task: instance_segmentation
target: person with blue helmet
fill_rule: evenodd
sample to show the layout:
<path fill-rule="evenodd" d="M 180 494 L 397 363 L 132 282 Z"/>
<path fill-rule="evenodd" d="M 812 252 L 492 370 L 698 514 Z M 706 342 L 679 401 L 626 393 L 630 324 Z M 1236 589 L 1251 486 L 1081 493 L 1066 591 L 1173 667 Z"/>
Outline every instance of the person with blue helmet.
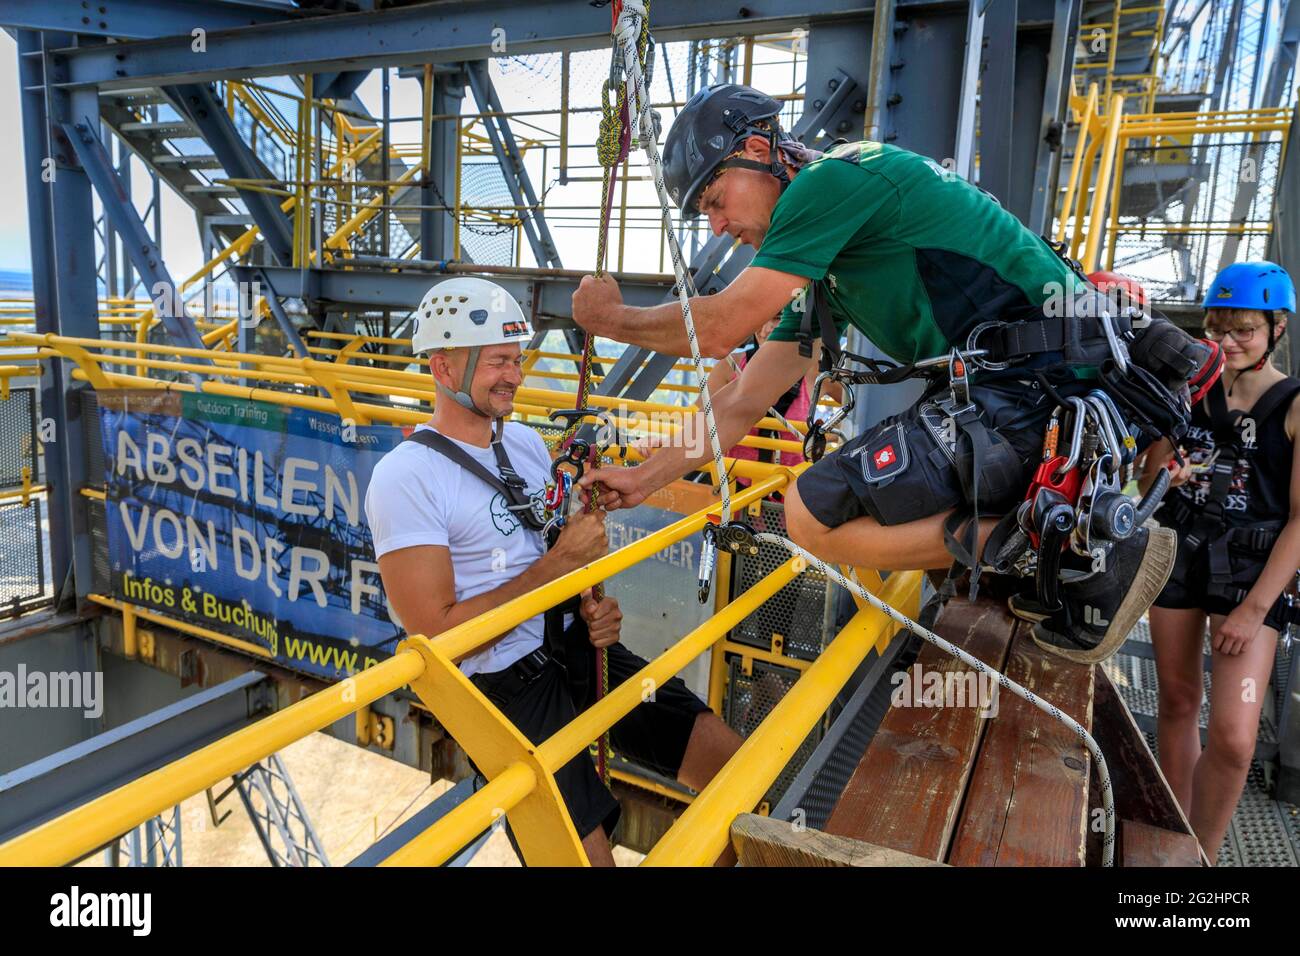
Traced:
<path fill-rule="evenodd" d="M 1285 594 L 1300 566 L 1300 383 L 1268 361 L 1296 308 L 1295 288 L 1287 271 L 1269 261 L 1236 262 L 1221 271 L 1208 288 L 1204 302 L 1206 336 L 1221 343 L 1225 365 L 1222 377 L 1194 407 L 1191 424 L 1177 455 L 1167 440 L 1152 446 L 1143 478 L 1144 487 L 1166 466 L 1173 470 L 1172 490 L 1154 517 L 1179 536 L 1178 559 L 1166 586 L 1149 611 L 1159 686 L 1158 741 L 1161 766 L 1208 856 L 1215 859 L 1245 783 L 1253 754 L 1262 704 L 1280 631 L 1300 620 L 1300 608 Z M 1202 657 L 1207 618 L 1211 637 L 1213 680 L 1207 742 L 1202 750 L 1199 721 L 1203 693 Z"/>

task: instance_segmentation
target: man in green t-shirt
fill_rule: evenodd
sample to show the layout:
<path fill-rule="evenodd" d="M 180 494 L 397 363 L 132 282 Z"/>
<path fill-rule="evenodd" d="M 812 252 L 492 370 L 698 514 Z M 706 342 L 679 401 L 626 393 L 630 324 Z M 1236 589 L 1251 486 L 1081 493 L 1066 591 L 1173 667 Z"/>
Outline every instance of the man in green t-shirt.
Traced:
<path fill-rule="evenodd" d="M 791 539 L 828 562 L 888 570 L 945 568 L 953 561 L 944 537 L 948 519 L 949 542 L 964 542 L 973 563 L 1000 517 L 1022 501 L 1039 460 L 1045 422 L 1055 405 L 1028 369 L 1037 367 L 1060 394 L 1078 394 L 1091 370 L 1079 366 L 1080 335 L 1031 346 L 1051 309 L 1091 290 L 1063 259 L 986 193 L 930 159 L 894 146 L 870 142 L 849 143 L 817 155 L 781 134 L 778 102 L 747 86 L 721 85 L 697 92 L 678 115 L 664 145 L 665 183 L 685 215 L 707 215 L 715 235 L 727 234 L 757 250 L 753 263 L 722 291 L 690 300 L 700 351 L 721 360 L 777 312 L 782 321 L 736 380 L 713 397 L 719 442 L 726 449 L 743 437 L 777 398 L 806 372 L 815 335 L 835 353 L 841 331 L 852 324 L 891 358 L 904 365 L 982 346 L 994 329 L 1006 357 L 1020 360 L 1011 373 L 976 375 L 971 390 L 989 441 L 972 475 L 962 473 L 960 439 L 948 433 L 936 404 L 925 401 L 854 438 L 803 473 L 786 491 L 786 520 Z M 1062 610 L 1036 623 L 1035 637 L 1044 647 L 1073 659 L 1095 661 L 1113 654 L 1164 583 L 1173 562 L 1173 546 L 1164 532 L 1141 530 L 1115 548 L 1104 579 L 1090 568 L 1066 569 Z M 574 321 L 592 333 L 674 355 L 691 354 L 678 301 L 644 309 L 625 306 L 613 279 L 585 277 L 573 298 Z M 600 468 L 583 480 L 603 484 L 602 508 L 629 507 L 709 459 L 709 450 L 669 445 L 635 468 Z"/>

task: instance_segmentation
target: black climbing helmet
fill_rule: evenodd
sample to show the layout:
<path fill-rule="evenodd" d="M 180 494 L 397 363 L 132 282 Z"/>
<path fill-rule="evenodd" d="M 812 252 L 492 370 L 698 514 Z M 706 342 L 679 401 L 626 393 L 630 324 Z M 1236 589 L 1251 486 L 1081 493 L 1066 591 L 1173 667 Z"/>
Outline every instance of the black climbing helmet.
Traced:
<path fill-rule="evenodd" d="M 748 168 L 769 172 L 786 185 L 790 180 L 777 150 L 779 125 L 773 120 L 766 129 L 755 125 L 764 120 L 772 120 L 780 114 L 781 104 L 773 98 L 749 86 L 737 84 L 717 84 L 701 90 L 690 98 L 673 123 L 664 145 L 664 172 L 666 189 L 686 217 L 694 218 L 700 215 L 696 200 L 718 170 L 735 167 Z M 751 134 L 767 137 L 772 147 L 770 164 L 765 164 L 737 157 L 727 159 Z"/>

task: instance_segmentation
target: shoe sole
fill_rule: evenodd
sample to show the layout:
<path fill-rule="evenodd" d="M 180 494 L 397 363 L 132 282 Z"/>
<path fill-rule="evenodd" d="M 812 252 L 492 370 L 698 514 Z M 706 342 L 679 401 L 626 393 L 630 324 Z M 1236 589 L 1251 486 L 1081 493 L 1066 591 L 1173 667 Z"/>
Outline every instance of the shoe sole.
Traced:
<path fill-rule="evenodd" d="M 1007 605 L 1009 612 L 1015 617 L 1026 622 L 1036 624 L 1047 619 L 1049 615 L 1045 613 L 1034 612 L 1018 608 L 1013 602 L 1012 598 L 1008 598 Z"/>
<path fill-rule="evenodd" d="M 1035 625 L 1032 636 L 1036 644 L 1045 651 L 1075 662 L 1086 664 L 1099 663 L 1114 655 L 1123 644 L 1131 631 L 1162 591 L 1172 572 L 1177 552 L 1177 535 L 1172 529 L 1158 528 L 1149 531 L 1148 543 L 1141 560 L 1138 573 L 1102 639 L 1096 647 L 1089 650 L 1062 648 L 1039 638 L 1039 625 Z"/>

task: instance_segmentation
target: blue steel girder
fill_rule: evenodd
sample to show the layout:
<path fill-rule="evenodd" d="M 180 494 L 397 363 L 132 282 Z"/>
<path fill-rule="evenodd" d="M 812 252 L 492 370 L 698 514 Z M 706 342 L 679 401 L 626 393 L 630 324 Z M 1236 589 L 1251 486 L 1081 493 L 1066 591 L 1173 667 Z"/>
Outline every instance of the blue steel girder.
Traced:
<path fill-rule="evenodd" d="M 564 0 L 482 0 L 478 2 L 444 2 L 378 11 L 326 15 L 306 20 L 208 34 L 205 53 L 193 51 L 191 37 L 131 41 L 100 47 L 60 50 L 68 65 L 66 83 L 73 86 L 129 87 L 261 76 L 476 60 L 492 57 L 503 31 L 510 55 L 610 47 L 608 11 Z M 703 12 L 698 0 L 656 0 L 650 26 L 660 42 L 719 36 L 752 36 L 806 26 L 812 17 L 806 0 L 756 0 L 741 6 Z M 875 4 L 864 0 L 819 0 L 815 16 L 833 24 L 834 18 L 869 16 Z M 899 0 L 898 11 L 924 16 L 944 11 L 965 13 L 967 4 L 958 0 Z M 1021 20 L 1051 20 L 1053 0 L 1024 0 Z"/>
<path fill-rule="evenodd" d="M 183 35 L 188 42 L 194 39 L 194 31 L 200 29 L 208 32 L 284 22 L 302 18 L 310 13 L 278 3 L 264 3 L 257 0 L 192 0 L 113 0 L 109 3 L 81 4 L 69 1 L 39 4 L 28 0 L 0 0 L 0 25 L 16 29 L 63 32 L 102 37 L 141 39 Z"/>
<path fill-rule="evenodd" d="M 49 120 L 43 73 L 42 40 L 58 38 L 21 29 L 17 35 L 17 67 L 22 115 L 22 141 L 28 218 L 35 330 L 40 333 L 60 332 L 55 244 L 51 200 L 58 173 L 52 183 L 36 171 L 49 168 Z M 68 580 L 73 561 L 72 544 L 72 498 L 66 492 L 67 455 L 75 451 L 67 442 L 46 442 L 44 451 L 47 480 L 56 485 L 49 498 L 51 577 L 57 591 Z M 54 422 L 56 436 L 66 434 L 65 390 L 71 385 L 70 370 L 55 362 L 40 376 L 40 405 L 42 417 Z M 99 325 L 92 306 L 88 314 L 77 317 L 74 334 L 95 336 Z"/>
<path fill-rule="evenodd" d="M 255 281 L 264 275 L 280 296 L 303 299 L 314 305 L 409 311 L 415 309 L 432 282 L 437 281 L 437 274 L 405 272 L 358 268 L 345 271 L 336 269 L 273 267 L 254 268 L 236 265 L 232 270 L 241 281 Z M 518 301 L 525 314 L 546 319 L 571 319 L 571 298 L 579 283 L 575 278 L 493 273 L 485 276 L 502 287 Z M 665 281 L 629 281 L 622 282 L 624 301 L 633 306 L 651 306 L 661 303 L 670 285 Z"/>
<path fill-rule="evenodd" d="M 435 204 L 450 207 L 454 198 L 457 166 L 459 159 L 458 122 L 432 121 L 428 133 L 428 165 L 419 180 L 420 211 L 419 218 L 419 239 L 422 258 L 437 261 L 450 259 L 455 255 L 457 225 L 454 214 L 447 207 L 440 211 L 434 209 Z M 457 115 L 461 112 L 464 96 L 464 78 L 458 71 L 432 71 L 431 109 L 434 115 Z M 400 192 L 394 203 L 400 201 Z"/>
<path fill-rule="evenodd" d="M 274 691 L 265 675 L 254 670 L 216 686 L 202 691 L 36 761 L 0 777 L 0 843 L 255 722 L 274 708 Z"/>
<path fill-rule="evenodd" d="M 273 179 L 272 174 L 241 138 L 232 121 L 207 83 L 177 85 L 164 90 L 190 117 L 229 177 L 239 179 Z M 280 207 L 281 200 L 273 194 L 258 190 L 236 188 L 257 225 L 268 247 L 278 261 L 286 265 L 292 261 L 292 224 Z"/>
<path fill-rule="evenodd" d="M 324 73 L 316 75 L 313 84 L 313 95 L 318 99 L 346 100 L 352 97 L 371 71 L 366 69 Z"/>
<path fill-rule="evenodd" d="M 262 291 L 274 319 L 291 346 L 296 356 L 300 358 L 309 358 L 310 354 L 279 300 L 278 295 L 265 269 L 257 269 L 255 273 L 258 281 L 263 287 Z"/>
<path fill-rule="evenodd" d="M 99 333 L 91 183 L 62 124 L 80 116 L 97 116 L 98 99 L 93 90 L 67 92 L 55 83 L 65 75 L 50 50 L 72 38 L 23 31 L 20 47 L 20 76 L 24 76 L 24 125 L 29 187 L 37 193 L 27 209 L 33 240 L 33 288 L 37 301 L 37 330 L 76 337 L 97 337 Z M 54 559 L 56 587 L 75 584 L 75 596 L 82 599 L 90 591 L 93 569 L 86 502 L 77 492 L 87 484 L 86 416 L 81 413 L 81 398 L 89 386 L 72 381 L 71 373 L 61 369 L 42 381 L 41 415 L 54 421 L 54 440 L 45 442 L 46 475 L 54 490 L 50 496 L 52 552 L 70 556 L 71 564 Z M 49 241 L 43 264 L 38 264 L 37 238 Z M 28 106 L 33 120 L 41 124 L 40 130 L 28 126 Z"/>
<path fill-rule="evenodd" d="M 146 283 L 147 291 L 168 334 L 177 345 L 201 349 L 206 348 L 197 330 L 180 307 L 175 285 L 167 270 L 156 242 L 150 237 L 120 179 L 114 171 L 106 150 L 96 134 L 97 125 L 87 117 L 75 122 L 63 122 L 62 129 L 75 150 L 84 170 L 98 193 L 108 219 L 126 241 L 126 247 L 136 270 Z"/>

